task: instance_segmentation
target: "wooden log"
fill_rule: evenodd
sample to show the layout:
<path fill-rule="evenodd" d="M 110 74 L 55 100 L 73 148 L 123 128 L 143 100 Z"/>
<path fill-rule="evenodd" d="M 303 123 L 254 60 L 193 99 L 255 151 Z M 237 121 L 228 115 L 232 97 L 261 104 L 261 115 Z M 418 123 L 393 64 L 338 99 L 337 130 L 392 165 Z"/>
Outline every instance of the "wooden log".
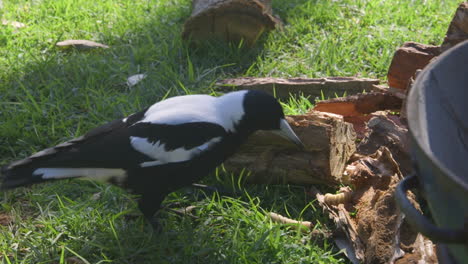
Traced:
<path fill-rule="evenodd" d="M 322 97 L 322 93 L 327 97 L 335 97 L 335 94 L 342 96 L 345 92 L 347 95 L 359 93 L 366 91 L 370 91 L 373 89 L 373 85 L 379 84 L 379 80 L 362 78 L 346 77 L 309 78 L 291 78 L 289 79 L 265 77 L 267 78 L 242 77 L 244 78 L 225 79 L 216 83 L 222 89 L 220 90 L 229 91 L 235 89 L 244 89 L 261 90 L 273 94 L 278 98 L 282 99 L 286 99 L 293 95 L 297 96 L 302 95 L 311 99 L 320 98 Z"/>
<path fill-rule="evenodd" d="M 192 14 L 184 24 L 183 39 L 203 40 L 215 38 L 238 43 L 242 40 L 249 46 L 252 46 L 264 31 L 272 30 L 283 22 L 272 14 L 271 0 L 193 0 L 192 5 L 193 9 Z"/>
<path fill-rule="evenodd" d="M 349 116 L 360 116 L 364 114 L 369 114 L 381 110 L 400 110 L 402 102 L 400 98 L 390 93 L 374 92 L 361 94 L 321 101 L 316 103 L 314 110 L 324 112 L 328 112 L 338 114 L 346 117 Z"/>
<path fill-rule="evenodd" d="M 364 155 L 369 155 L 375 152 L 383 146 L 387 147 L 391 152 L 401 171 L 404 175 L 408 175 L 412 170 L 411 158 L 409 152 L 409 147 L 408 128 L 402 123 L 398 117 L 391 115 L 386 112 L 375 112 L 372 116 L 367 125 L 369 131 L 364 139 L 358 144 L 358 153 Z"/>
<path fill-rule="evenodd" d="M 441 46 L 441 51 L 444 52 L 450 48 L 463 41 L 468 39 L 468 2 L 462 2 L 457 9 L 451 23 L 450 24 L 447 32 L 443 42 Z"/>
<path fill-rule="evenodd" d="M 405 90 L 408 86 L 410 80 L 418 69 L 423 69 L 432 59 L 440 54 L 440 47 L 438 46 L 427 45 L 414 42 L 405 42 L 402 47 L 398 48 L 394 55 L 387 75 L 389 87 Z"/>
<path fill-rule="evenodd" d="M 369 92 L 371 93 L 360 94 L 339 98 L 332 99 L 318 102 L 313 110 L 338 114 L 344 117 L 344 121 L 352 124 L 356 133 L 358 139 L 363 139 L 368 131 L 366 124 L 373 116 L 372 113 L 383 110 L 390 110 L 399 111 L 402 105 L 402 100 L 399 95 L 387 92 Z"/>
<path fill-rule="evenodd" d="M 333 185 L 345 182 L 342 176 L 346 163 L 356 149 L 355 141 L 356 137 L 352 125 L 343 121 L 343 117 L 333 114 L 311 111 L 307 115 L 287 116 L 288 121 L 295 132 L 305 145 L 307 150 L 300 150 L 292 143 L 275 134 L 268 132 L 258 132 L 251 136 L 248 141 L 243 145 L 238 153 L 225 162 L 225 166 L 228 171 L 240 172 L 246 169 L 251 173 L 247 180 L 254 183 L 277 183 L 314 184 L 319 183 Z"/>

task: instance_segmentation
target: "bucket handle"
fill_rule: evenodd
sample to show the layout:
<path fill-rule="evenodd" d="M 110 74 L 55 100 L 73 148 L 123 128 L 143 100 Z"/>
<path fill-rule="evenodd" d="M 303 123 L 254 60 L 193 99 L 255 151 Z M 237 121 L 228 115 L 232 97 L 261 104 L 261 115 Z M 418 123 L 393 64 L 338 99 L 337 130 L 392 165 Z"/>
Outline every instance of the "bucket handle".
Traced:
<path fill-rule="evenodd" d="M 414 173 L 404 178 L 397 186 L 395 192 L 395 198 L 402 212 L 407 216 L 406 218 L 412 227 L 422 234 L 435 242 L 446 243 L 453 243 L 462 244 L 468 242 L 468 229 L 466 223 L 464 229 L 454 230 L 439 227 L 435 225 L 424 216 L 411 204 L 406 195 L 406 192 L 411 189 L 418 187 L 418 179 Z"/>

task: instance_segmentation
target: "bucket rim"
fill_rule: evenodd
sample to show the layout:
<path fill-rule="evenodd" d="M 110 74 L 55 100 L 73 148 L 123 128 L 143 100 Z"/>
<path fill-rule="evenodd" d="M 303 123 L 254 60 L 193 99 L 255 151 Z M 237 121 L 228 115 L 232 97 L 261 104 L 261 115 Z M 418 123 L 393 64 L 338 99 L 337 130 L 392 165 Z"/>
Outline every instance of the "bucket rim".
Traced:
<path fill-rule="evenodd" d="M 416 135 L 416 130 L 421 129 L 418 123 L 419 115 L 419 108 L 418 110 L 420 96 L 419 91 L 423 85 L 423 83 L 433 69 L 439 65 L 438 63 L 453 53 L 458 49 L 462 47 L 468 49 L 468 41 L 464 41 L 455 47 L 441 55 L 434 61 L 429 64 L 417 77 L 408 95 L 406 104 L 407 108 L 407 117 L 410 136 L 414 145 L 421 150 L 422 154 L 444 173 L 451 181 L 462 188 L 466 192 L 468 192 L 468 182 L 458 176 L 450 169 L 437 157 L 430 150 L 427 145 L 423 143 L 421 138 Z"/>

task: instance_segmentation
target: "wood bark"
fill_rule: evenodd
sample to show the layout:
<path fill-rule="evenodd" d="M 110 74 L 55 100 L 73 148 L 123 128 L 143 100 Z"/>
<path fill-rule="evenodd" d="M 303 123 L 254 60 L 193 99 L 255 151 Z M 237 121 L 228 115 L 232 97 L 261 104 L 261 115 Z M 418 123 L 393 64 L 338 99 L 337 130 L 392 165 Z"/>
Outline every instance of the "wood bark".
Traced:
<path fill-rule="evenodd" d="M 332 114 L 312 111 L 306 115 L 288 116 L 287 119 L 293 129 L 306 146 L 306 150 L 300 150 L 292 143 L 275 134 L 268 132 L 258 132 L 251 136 L 248 140 L 235 155 L 224 163 L 228 171 L 240 172 L 246 169 L 250 174 L 247 180 L 254 183 L 277 183 L 314 184 L 319 183 L 333 185 L 346 182 L 342 175 L 346 163 L 356 149 L 355 141 L 356 137 L 352 125 L 343 121 L 343 117 Z"/>
<path fill-rule="evenodd" d="M 432 59 L 440 54 L 440 47 L 438 46 L 427 45 L 414 42 L 405 42 L 402 47 L 398 48 L 394 55 L 387 75 L 389 87 L 404 90 L 408 88 L 411 78 L 414 78 L 415 72 L 419 69 L 423 69 Z"/>
<path fill-rule="evenodd" d="M 362 78 L 346 77 L 309 78 L 292 78 L 288 79 L 276 78 L 264 78 L 244 77 L 242 78 L 227 79 L 217 82 L 217 84 L 221 89 L 226 91 L 234 89 L 244 89 L 261 90 L 273 94 L 278 98 L 282 99 L 286 99 L 293 95 L 297 96 L 302 95 L 313 100 L 317 97 L 321 98 L 322 94 L 326 97 L 335 97 L 335 95 L 342 96 L 345 92 L 347 95 L 359 93 L 365 91 L 370 91 L 373 89 L 373 85 L 379 84 L 379 80 Z"/>
<path fill-rule="evenodd" d="M 441 46 L 441 51 L 443 52 L 463 41 L 468 39 L 468 2 L 462 2 L 456 10 L 455 14 L 446 34 L 446 36 Z"/>
<path fill-rule="evenodd" d="M 184 27 L 183 36 L 185 39 L 202 40 L 215 38 L 238 43 L 242 40 L 249 46 L 253 45 L 261 34 L 265 31 L 271 30 L 282 24 L 280 20 L 272 14 L 271 0 L 193 0 L 192 5 L 193 9 L 191 15 L 185 23 Z"/>

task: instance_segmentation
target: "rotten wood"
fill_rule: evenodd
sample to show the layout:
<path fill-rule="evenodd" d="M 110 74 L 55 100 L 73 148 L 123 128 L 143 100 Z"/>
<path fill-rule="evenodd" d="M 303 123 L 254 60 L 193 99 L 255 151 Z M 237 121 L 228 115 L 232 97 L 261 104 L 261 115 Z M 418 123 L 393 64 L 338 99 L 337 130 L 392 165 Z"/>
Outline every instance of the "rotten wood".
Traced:
<path fill-rule="evenodd" d="M 411 158 L 409 152 L 409 147 L 408 128 L 400 122 L 400 120 L 397 116 L 391 115 L 387 112 L 381 111 L 372 114 L 372 118 L 368 121 L 367 126 L 368 131 L 365 138 L 359 143 L 357 152 L 362 155 L 369 155 L 377 151 L 381 146 L 385 146 L 390 150 L 400 169 L 405 176 L 412 171 Z"/>
<path fill-rule="evenodd" d="M 444 52 L 454 46 L 463 41 L 468 39 L 468 2 L 462 2 L 457 9 L 453 18 L 450 24 L 447 32 L 443 42 L 441 46 L 441 51 Z"/>
<path fill-rule="evenodd" d="M 322 94 L 326 97 L 335 97 L 335 95 L 341 96 L 345 93 L 348 95 L 359 93 L 372 90 L 373 86 L 379 84 L 379 80 L 375 79 L 348 77 L 307 78 L 292 78 L 288 79 L 267 77 L 263 78 L 247 77 L 238 78 L 222 80 L 216 83 L 223 91 L 230 91 L 234 89 L 239 90 L 245 89 L 252 90 L 261 90 L 274 95 L 278 98 L 283 99 L 288 99 L 291 95 L 296 96 L 301 96 L 309 97 L 312 101 L 316 98 L 321 98 Z"/>
<path fill-rule="evenodd" d="M 345 122 L 341 116 L 316 111 L 312 111 L 305 115 L 288 116 L 287 119 L 294 131 L 306 146 L 306 150 L 299 150 L 295 145 L 283 138 L 271 132 L 260 131 L 251 136 L 236 154 L 226 161 L 224 165 L 230 171 L 241 172 L 247 169 L 250 173 L 246 180 L 255 183 L 283 183 L 288 182 L 298 184 L 314 184 L 319 183 L 333 185 L 340 183 L 346 183 L 343 173 L 346 163 L 356 149 L 355 141 L 356 136 L 351 124 Z"/>
<path fill-rule="evenodd" d="M 387 75 L 389 87 L 405 90 L 408 86 L 410 80 L 418 69 L 423 69 L 434 58 L 440 54 L 440 47 L 438 46 L 427 45 L 414 42 L 405 42 L 402 47 L 398 48 L 394 55 Z"/>
<path fill-rule="evenodd" d="M 215 38 L 237 43 L 243 40 L 248 46 L 252 46 L 263 32 L 275 29 L 277 27 L 282 25 L 281 20 L 272 14 L 271 0 L 193 0 L 192 5 L 192 13 L 184 25 L 183 37 L 186 39 L 190 38 L 193 40 L 202 40 Z"/>
<path fill-rule="evenodd" d="M 326 203 L 325 198 L 316 188 L 312 190 L 319 204 L 328 214 L 335 223 L 337 230 L 334 234 L 334 238 L 338 247 L 344 249 L 347 256 L 354 263 L 402 263 L 409 263 L 402 260 L 415 260 L 415 263 L 434 263 L 423 261 L 435 260 L 434 251 L 420 247 L 430 245 L 430 241 L 418 235 L 414 230 L 410 229 L 405 221 L 404 216 L 396 205 L 394 195 L 394 191 L 402 176 L 398 163 L 394 160 L 393 155 L 387 147 L 383 146 L 370 155 L 364 156 L 347 166 L 346 173 L 350 178 L 353 187 L 352 198 L 338 204 Z M 413 194 L 409 192 L 408 197 L 417 208 L 419 208 Z M 351 192 L 350 187 L 343 187 L 339 190 L 344 193 Z"/>

